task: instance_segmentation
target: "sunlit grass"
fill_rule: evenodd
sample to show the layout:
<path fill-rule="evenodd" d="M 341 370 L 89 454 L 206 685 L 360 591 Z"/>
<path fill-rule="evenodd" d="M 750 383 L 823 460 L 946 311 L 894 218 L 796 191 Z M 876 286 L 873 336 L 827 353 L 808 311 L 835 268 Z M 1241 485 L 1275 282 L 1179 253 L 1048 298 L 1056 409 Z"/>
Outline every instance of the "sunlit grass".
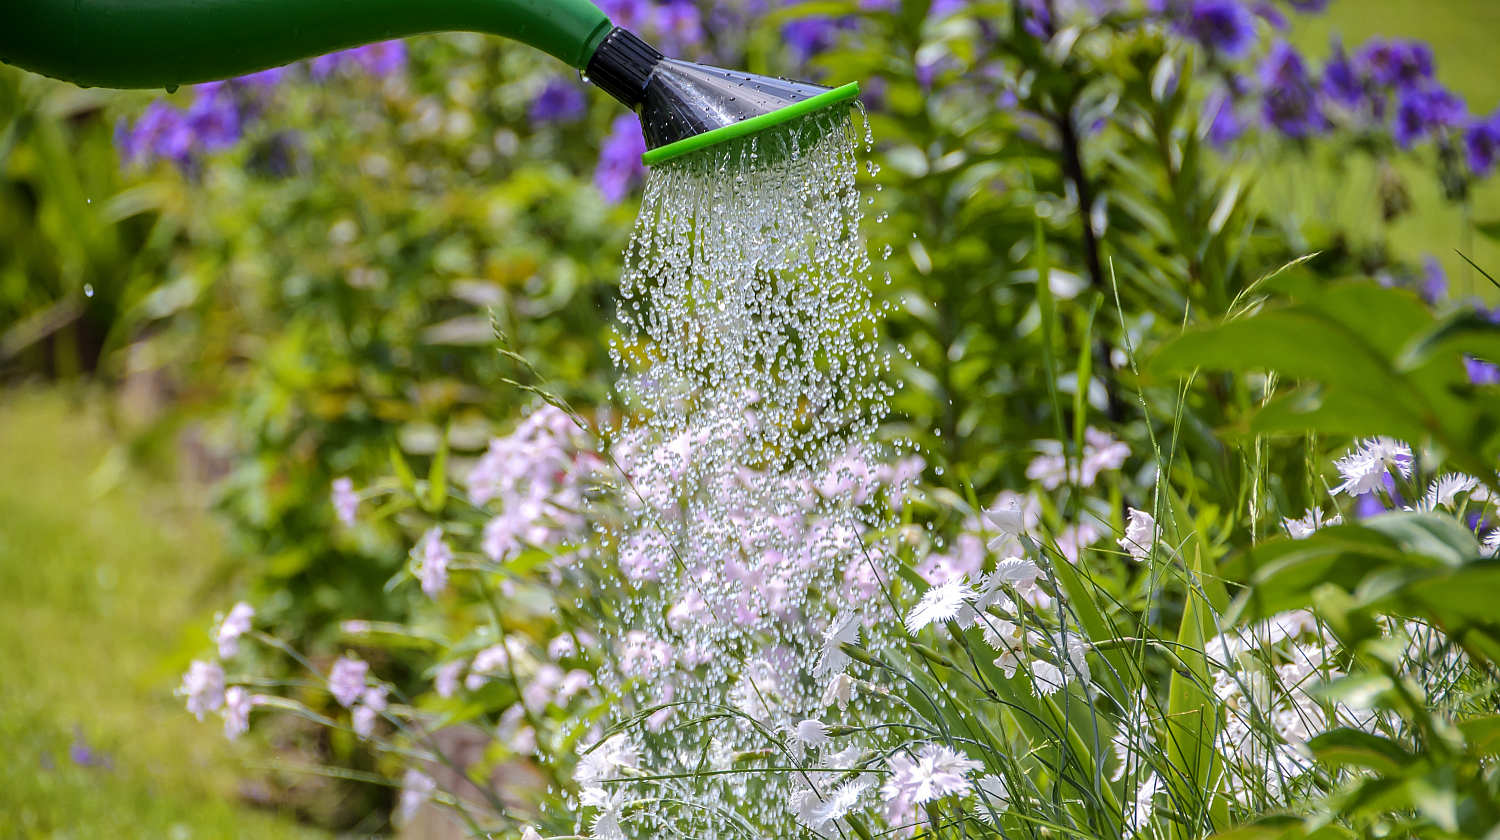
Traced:
<path fill-rule="evenodd" d="M 59 393 L 0 391 L 0 650 L 0 836 L 105 838 L 276 837 L 312 835 L 294 824 L 236 802 L 232 796 L 252 746 L 227 744 L 214 722 L 196 723 L 171 693 L 188 656 L 199 648 L 224 590 L 220 534 L 198 502 L 178 484 L 144 474 L 123 460 L 97 410 L 97 397 L 68 398 Z"/>

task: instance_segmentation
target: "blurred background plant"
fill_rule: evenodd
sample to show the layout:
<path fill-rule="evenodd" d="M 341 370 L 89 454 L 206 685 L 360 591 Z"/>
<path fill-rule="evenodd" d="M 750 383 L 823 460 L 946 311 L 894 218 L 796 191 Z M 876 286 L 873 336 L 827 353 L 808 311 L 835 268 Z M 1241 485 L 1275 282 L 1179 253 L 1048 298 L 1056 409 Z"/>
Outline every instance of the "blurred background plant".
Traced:
<path fill-rule="evenodd" d="M 889 434 L 918 442 L 932 484 L 978 499 L 1038 486 L 1049 524 L 1079 551 L 1125 531 L 1125 510 L 1175 493 L 1180 517 L 1203 530 L 1202 569 L 1252 546 L 1326 500 L 1324 474 L 1351 434 L 1394 434 L 1437 446 L 1451 466 L 1487 476 L 1496 453 L 1485 435 L 1491 408 L 1467 386 L 1500 381 L 1480 342 L 1468 344 L 1466 381 L 1401 367 L 1395 354 L 1432 315 L 1483 314 L 1484 268 L 1500 264 L 1500 189 L 1492 178 L 1500 148 L 1500 96 L 1484 64 L 1500 13 L 1481 0 L 1418 4 L 1179 2 L 829 0 L 800 4 L 612 1 L 605 11 L 669 49 L 719 64 L 832 82 L 859 78 L 874 140 L 868 184 L 871 253 L 882 256 L 901 388 Z M 606 350 L 620 253 L 632 224 L 641 146 L 635 119 L 526 48 L 465 34 L 362 48 L 229 82 L 162 93 L 85 91 L 0 67 L 0 375 L 8 382 L 88 380 L 138 462 L 181 461 L 222 517 L 234 570 L 216 588 L 255 605 L 256 621 L 323 671 L 355 646 L 393 692 L 415 700 L 433 679 L 432 648 L 347 633 L 344 619 L 412 627 L 439 620 L 419 587 L 392 585 L 410 570 L 409 552 L 434 524 L 475 542 L 480 529 L 458 479 L 537 402 L 537 386 L 588 415 L 610 410 L 612 372 Z M 1257 340 L 1225 343 L 1247 359 L 1187 379 L 1142 375 L 1130 357 L 1192 327 L 1236 322 L 1270 304 L 1307 303 L 1325 285 L 1353 280 L 1365 290 L 1276 341 L 1350 357 L 1353 337 L 1378 346 L 1389 379 L 1341 381 L 1351 398 L 1293 357 L 1256 355 Z M 363 783 L 397 767 L 357 737 L 288 724 L 271 739 L 343 771 L 343 792 L 284 790 L 289 806 L 324 827 L 380 830 L 399 803 L 396 788 Z M 533 665 L 586 666 L 544 648 L 573 622 L 534 605 L 515 613 Z M 954 540 L 982 506 L 933 503 L 922 515 Z M 1155 591 L 1153 623 L 1176 629 L 1191 601 L 1180 585 Z M 1382 393 L 1430 399 L 1441 423 L 1371 409 Z M 345 527 L 328 499 L 337 478 L 351 477 L 367 514 Z M 1078 471 L 1110 457 L 1099 428 L 1135 454 L 1095 488 Z M 518 682 L 463 713 L 500 727 L 522 688 Z M 1402 499 L 1364 493 L 1363 514 L 1399 505 Z M 310 693 L 308 715 L 331 714 L 337 701 Z M 294 679 L 301 666 L 276 659 L 268 679 Z M 217 602 L 182 632 L 199 640 Z M 566 784 L 566 761 L 536 777 Z M 938 547 L 949 565 L 982 562 Z M 923 556 L 929 583 L 946 567 Z M 1170 458 L 1147 456 L 1170 436 Z"/>

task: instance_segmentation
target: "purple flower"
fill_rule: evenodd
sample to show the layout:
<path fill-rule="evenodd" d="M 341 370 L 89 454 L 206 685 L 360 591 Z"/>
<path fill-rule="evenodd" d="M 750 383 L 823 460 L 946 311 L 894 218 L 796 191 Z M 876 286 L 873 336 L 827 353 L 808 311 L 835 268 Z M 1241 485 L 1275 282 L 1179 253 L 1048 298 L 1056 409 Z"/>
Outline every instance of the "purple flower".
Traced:
<path fill-rule="evenodd" d="M 310 73 L 314 79 L 324 79 L 337 73 L 362 72 L 381 77 L 390 75 L 404 68 L 406 61 L 406 47 L 402 40 L 393 40 L 363 46 L 319 56 L 309 62 Z"/>
<path fill-rule="evenodd" d="M 288 67 L 275 67 L 238 77 L 232 81 L 255 87 L 264 88 L 274 87 L 282 82 L 288 71 Z"/>
<path fill-rule="evenodd" d="M 652 4 L 646 0 L 599 0 L 598 5 L 606 14 L 615 25 L 636 30 L 645 29 L 651 14 Z"/>
<path fill-rule="evenodd" d="M 702 17 L 696 5 L 678 0 L 678 2 L 669 2 L 655 7 L 651 23 L 661 40 L 661 46 L 667 53 L 682 53 L 701 42 L 704 35 Z"/>
<path fill-rule="evenodd" d="M 1394 121 L 1393 136 L 1399 146 L 1409 148 L 1418 140 L 1440 129 L 1455 127 L 1467 119 L 1467 111 L 1461 99 L 1450 92 L 1434 86 L 1426 88 L 1407 88 L 1400 93 Z"/>
<path fill-rule="evenodd" d="M 1273 47 L 1262 66 L 1260 73 L 1263 89 L 1262 115 L 1266 123 L 1288 137 L 1305 138 L 1324 130 L 1328 125 L 1318 103 L 1316 86 L 1307 73 L 1302 59 L 1288 43 L 1279 40 Z"/>
<path fill-rule="evenodd" d="M 153 157 L 166 158 L 184 166 L 190 159 L 193 136 L 182 111 L 163 101 L 159 100 L 150 104 L 135 123 L 122 146 L 127 162 L 144 162 Z"/>
<path fill-rule="evenodd" d="M 1198 42 L 1207 48 L 1231 58 L 1242 57 L 1253 44 L 1255 36 L 1255 23 L 1253 14 L 1237 0 L 1192 0 L 1186 7 L 1176 3 L 1159 3 L 1154 7 L 1159 13 L 1174 16 L 1173 29 Z"/>
<path fill-rule="evenodd" d="M 214 151 L 230 147 L 240 139 L 242 124 L 239 108 L 231 89 L 221 81 L 198 86 L 196 90 L 197 97 L 185 116 L 187 126 L 198 144 L 205 150 Z"/>
<path fill-rule="evenodd" d="M 1254 14 L 1264 20 L 1277 30 L 1285 30 L 1288 24 L 1287 19 L 1277 7 L 1268 2 L 1259 2 L 1253 8 Z"/>
<path fill-rule="evenodd" d="M 1299 12 L 1304 13 L 1320 13 L 1327 7 L 1329 0 L 1289 0 L 1290 5 Z"/>
<path fill-rule="evenodd" d="M 634 114 L 622 114 L 613 121 L 609 134 L 602 147 L 594 178 L 597 187 L 609 201 L 619 202 L 646 173 L 641 158 L 645 151 L 645 144 L 638 120 Z"/>
<path fill-rule="evenodd" d="M 1205 115 L 1209 122 L 1207 137 L 1210 144 L 1218 149 L 1223 149 L 1238 139 L 1243 135 L 1245 127 L 1236 110 L 1236 104 L 1230 92 L 1221 90 L 1210 96 L 1205 106 Z"/>
<path fill-rule="evenodd" d="M 1433 79 L 1434 65 L 1431 49 L 1418 41 L 1386 41 L 1377 39 L 1369 42 L 1358 53 L 1359 62 L 1376 82 L 1384 86 L 1402 88 L 1412 86 Z"/>
<path fill-rule="evenodd" d="M 1384 513 L 1387 509 L 1385 505 L 1377 493 L 1372 492 L 1361 495 L 1357 498 L 1355 504 L 1354 517 L 1358 519 L 1364 519 Z"/>
<path fill-rule="evenodd" d="M 529 108 L 529 118 L 534 122 L 569 122 L 577 120 L 586 112 L 586 98 L 578 86 L 563 79 L 550 79 Z"/>
<path fill-rule="evenodd" d="M 1500 366 L 1495 365 L 1466 355 L 1463 360 L 1467 375 L 1471 384 L 1484 386 L 1495 385 L 1500 385 Z"/>
<path fill-rule="evenodd" d="M 1424 269 L 1421 290 L 1423 298 L 1429 303 L 1435 303 L 1446 298 L 1448 294 L 1448 284 L 1445 272 L 1440 262 L 1433 255 L 1429 255 L 1424 258 L 1423 265 Z"/>
<path fill-rule="evenodd" d="M 368 664 L 360 659 L 348 656 L 344 656 L 337 660 L 331 670 L 328 680 L 330 692 L 338 703 L 347 708 L 359 699 L 365 688 L 365 682 L 368 672 Z"/>
<path fill-rule="evenodd" d="M 1365 93 L 1365 85 L 1354 65 L 1349 59 L 1341 43 L 1335 40 L 1332 54 L 1324 69 L 1322 88 L 1325 94 L 1333 101 L 1352 108 L 1358 105 Z"/>
<path fill-rule="evenodd" d="M 1485 120 L 1474 120 L 1467 128 L 1464 139 L 1469 168 L 1477 176 L 1484 176 L 1490 173 L 1500 153 L 1500 109 L 1498 109 Z"/>
<path fill-rule="evenodd" d="M 790 21 L 782 27 L 781 33 L 784 40 L 798 61 L 805 61 L 812 56 L 824 51 L 833 45 L 839 28 L 838 22 L 832 18 L 820 16 L 813 16 Z"/>
<path fill-rule="evenodd" d="M 1054 24 L 1051 7 L 1044 0 L 1018 0 L 1018 6 L 1022 21 L 1023 29 L 1032 36 L 1041 40 L 1050 40 L 1054 29 Z M 935 8 L 940 4 L 934 3 Z"/>

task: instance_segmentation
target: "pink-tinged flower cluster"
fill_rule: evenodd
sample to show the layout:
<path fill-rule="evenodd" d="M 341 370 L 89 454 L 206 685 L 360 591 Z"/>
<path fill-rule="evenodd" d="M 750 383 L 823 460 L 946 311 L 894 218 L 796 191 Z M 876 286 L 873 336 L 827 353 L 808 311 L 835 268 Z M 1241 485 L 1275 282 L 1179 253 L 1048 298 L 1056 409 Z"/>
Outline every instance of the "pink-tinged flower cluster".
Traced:
<path fill-rule="evenodd" d="M 492 561 L 503 562 L 528 546 L 545 547 L 580 539 L 587 533 L 587 524 L 581 511 L 586 485 L 604 463 L 581 446 L 581 430 L 569 415 L 552 405 L 544 405 L 524 420 L 510 435 L 494 439 L 466 478 L 471 501 L 483 507 L 496 502 L 501 511 L 483 528 L 482 549 Z"/>
<path fill-rule="evenodd" d="M 238 654 L 240 637 L 250 630 L 255 611 L 248 603 L 240 602 L 235 604 L 220 624 L 216 634 L 216 642 L 221 659 L 230 659 Z"/>
<path fill-rule="evenodd" d="M 982 763 L 968 758 L 944 745 L 929 743 L 919 748 L 914 755 L 899 754 L 891 757 L 888 762 L 889 774 L 879 790 L 885 804 L 887 820 L 893 825 L 904 825 L 913 822 L 917 806 L 947 796 L 964 794 L 970 790 L 969 774 L 982 768 Z"/>
<path fill-rule="evenodd" d="M 186 709 L 201 721 L 206 713 L 216 710 L 221 707 L 224 701 L 224 673 L 221 666 L 214 662 L 194 661 L 190 665 L 179 690 L 179 694 L 186 696 Z"/>
<path fill-rule="evenodd" d="M 442 527 L 436 526 L 427 531 L 412 552 L 415 573 L 425 594 L 434 599 L 446 588 L 448 580 L 448 570 L 453 558 L 452 551 L 444 540 Z"/>
<path fill-rule="evenodd" d="M 342 706 L 349 708 L 361 697 L 364 691 L 369 668 L 367 663 L 355 657 L 345 656 L 337 660 L 331 670 L 328 679 L 328 687 L 332 696 Z"/>
<path fill-rule="evenodd" d="M 1085 431 L 1083 451 L 1080 456 L 1068 457 L 1059 441 L 1040 441 L 1037 448 L 1042 452 L 1026 468 L 1027 478 L 1037 481 L 1046 489 L 1052 490 L 1071 482 L 1083 488 L 1092 487 L 1101 473 L 1120 469 L 1130 454 L 1129 446 L 1116 439 L 1107 432 L 1089 426 Z"/>

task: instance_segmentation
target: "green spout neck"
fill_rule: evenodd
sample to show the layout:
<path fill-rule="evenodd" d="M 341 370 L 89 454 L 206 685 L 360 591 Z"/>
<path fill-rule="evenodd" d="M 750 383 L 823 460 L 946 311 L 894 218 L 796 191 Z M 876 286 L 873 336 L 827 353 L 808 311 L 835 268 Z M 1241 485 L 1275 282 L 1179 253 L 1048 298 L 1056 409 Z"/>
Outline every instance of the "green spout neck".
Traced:
<path fill-rule="evenodd" d="M 0 0 L 0 61 L 85 86 L 120 88 L 166 88 L 233 77 L 363 44 L 424 33 L 466 31 L 497 35 L 534 46 L 581 70 L 613 27 L 606 15 L 588 0 Z"/>

